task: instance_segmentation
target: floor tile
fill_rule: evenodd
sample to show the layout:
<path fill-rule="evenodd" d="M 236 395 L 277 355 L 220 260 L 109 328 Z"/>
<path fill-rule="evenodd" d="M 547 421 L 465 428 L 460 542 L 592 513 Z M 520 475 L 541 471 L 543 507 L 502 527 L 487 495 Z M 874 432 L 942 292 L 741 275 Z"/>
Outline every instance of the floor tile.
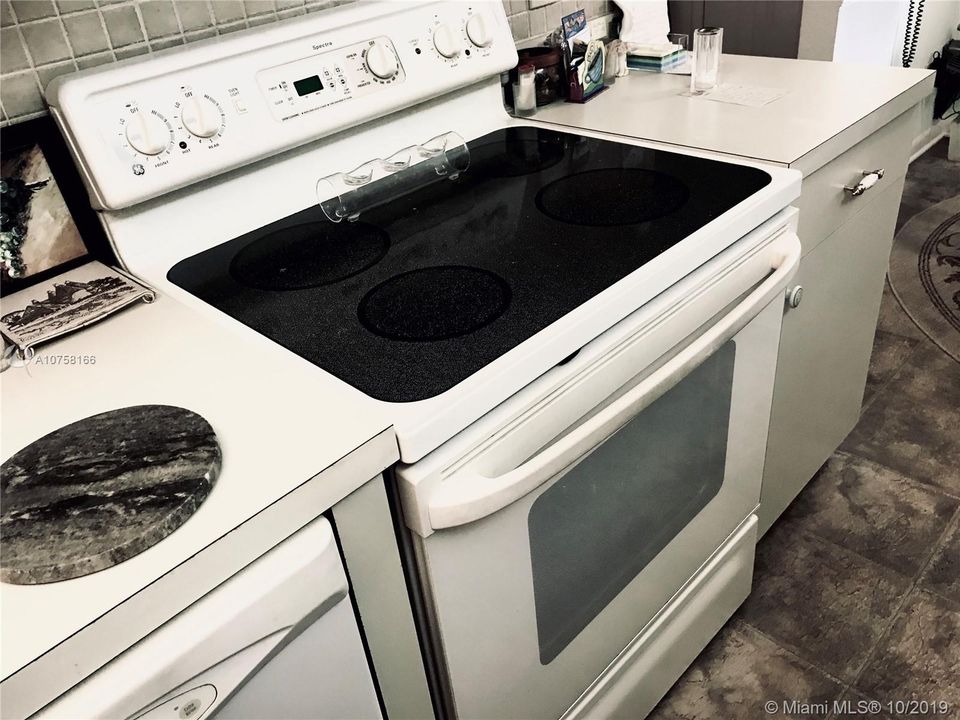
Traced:
<path fill-rule="evenodd" d="M 746 718 L 785 717 L 778 713 L 765 713 L 765 702 L 778 702 L 778 707 L 786 700 L 829 704 L 841 694 L 842 686 L 795 655 L 785 650 L 752 628 L 739 623 L 729 623 L 711 643 L 649 716 L 647 720 L 741 720 Z M 823 713 L 811 714 L 791 714 L 791 718 L 824 717 Z"/>
<path fill-rule="evenodd" d="M 924 574 L 920 584 L 924 587 L 960 603 L 960 523 L 955 523 L 951 532 L 937 552 Z"/>
<path fill-rule="evenodd" d="M 753 590 L 738 614 L 739 618 L 834 676 L 846 681 L 852 680 L 891 619 L 910 585 L 908 578 L 818 537 L 800 530 L 796 523 L 784 523 L 776 528 L 758 545 Z"/>
<path fill-rule="evenodd" d="M 953 495 L 960 496 L 960 445 L 957 435 L 960 424 L 960 365 L 931 343 L 919 346 L 884 388 L 882 393 L 866 408 L 854 430 L 841 446 L 842 450 L 876 461 L 913 479 L 936 486 Z"/>
<path fill-rule="evenodd" d="M 863 402 L 864 407 L 875 397 L 877 391 L 883 387 L 886 382 L 892 378 L 909 357 L 920 340 L 879 329 L 876 333 L 869 368 Z"/>
<path fill-rule="evenodd" d="M 916 577 L 930 556 L 937 542 L 947 527 L 960 502 L 933 489 L 910 481 L 894 471 L 861 458 L 843 453 L 835 453 L 789 509 L 782 519 L 787 522 L 796 522 L 802 529 L 830 541 L 911 578 Z"/>
<path fill-rule="evenodd" d="M 882 702 L 916 700 L 946 702 L 952 710 L 939 717 L 956 717 L 960 712 L 960 605 L 944 598 L 919 590 L 911 594 L 890 631 L 880 644 L 876 655 L 857 681 L 855 686 L 863 693 Z M 931 718 L 937 714 L 927 713 Z"/>
<path fill-rule="evenodd" d="M 894 295 L 888 281 L 885 284 L 879 314 L 877 328 L 880 330 L 905 337 L 929 342 L 925 335 L 907 315 Z"/>

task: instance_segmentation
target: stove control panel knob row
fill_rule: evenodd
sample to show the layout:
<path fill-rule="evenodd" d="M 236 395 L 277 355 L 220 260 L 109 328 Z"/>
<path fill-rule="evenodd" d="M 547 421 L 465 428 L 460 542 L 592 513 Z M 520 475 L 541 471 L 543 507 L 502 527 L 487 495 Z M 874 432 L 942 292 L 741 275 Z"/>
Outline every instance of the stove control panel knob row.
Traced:
<path fill-rule="evenodd" d="M 155 113 L 136 110 L 125 120 L 125 137 L 130 146 L 136 151 L 144 155 L 151 156 L 158 155 L 168 148 L 170 141 L 170 128 L 165 120 Z"/>

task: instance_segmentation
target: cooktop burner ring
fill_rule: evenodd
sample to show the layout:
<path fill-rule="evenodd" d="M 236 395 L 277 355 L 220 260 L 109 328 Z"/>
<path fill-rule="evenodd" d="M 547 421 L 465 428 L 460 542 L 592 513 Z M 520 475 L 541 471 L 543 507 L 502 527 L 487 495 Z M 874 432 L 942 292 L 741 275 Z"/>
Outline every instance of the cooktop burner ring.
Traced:
<path fill-rule="evenodd" d="M 561 141 L 539 137 L 509 137 L 492 143 L 486 143 L 470 146 L 471 164 L 474 168 L 482 168 L 484 173 L 497 178 L 519 177 L 543 171 L 553 167 L 562 161 L 567 151 Z"/>
<path fill-rule="evenodd" d="M 501 316 L 509 306 L 512 298 L 512 289 L 503 278 L 485 269 L 462 265 L 443 265 L 415 269 L 393 276 L 371 289 L 361 300 L 357 312 L 361 324 L 372 333 L 391 340 L 413 342 L 427 342 L 451 339 L 472 333 L 488 325 Z"/>
<path fill-rule="evenodd" d="M 254 240 L 239 250 L 230 263 L 230 274 L 240 283 L 259 290 L 276 291 L 299 290 L 333 284 L 358 274 L 377 264 L 388 252 L 390 245 L 389 235 L 377 226 L 362 222 L 340 223 L 318 221 L 295 225 L 277 230 Z"/>
<path fill-rule="evenodd" d="M 567 224 L 591 227 L 607 227 L 633 225 L 658 219 L 674 212 L 686 204 L 690 194 L 688 187 L 680 180 L 666 173 L 648 169 L 615 167 L 587 170 L 560 178 L 546 185 L 537 193 L 536 204 L 539 210 L 548 217 Z M 589 196 L 583 191 L 589 187 Z"/>

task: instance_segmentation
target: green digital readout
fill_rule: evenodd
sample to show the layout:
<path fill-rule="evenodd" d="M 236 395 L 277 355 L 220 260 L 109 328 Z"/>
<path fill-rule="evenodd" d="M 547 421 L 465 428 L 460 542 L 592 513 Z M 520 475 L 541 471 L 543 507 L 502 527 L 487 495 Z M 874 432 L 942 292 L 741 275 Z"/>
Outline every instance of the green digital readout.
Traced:
<path fill-rule="evenodd" d="M 294 87 L 299 96 L 302 96 L 323 90 L 323 86 L 318 75 L 294 81 Z"/>

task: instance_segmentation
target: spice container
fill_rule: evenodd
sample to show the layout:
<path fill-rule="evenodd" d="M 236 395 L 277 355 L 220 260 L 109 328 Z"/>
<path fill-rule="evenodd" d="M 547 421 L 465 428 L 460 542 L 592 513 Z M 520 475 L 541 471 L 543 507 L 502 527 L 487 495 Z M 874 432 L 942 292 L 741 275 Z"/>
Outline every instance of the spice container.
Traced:
<path fill-rule="evenodd" d="M 534 115 L 537 107 L 535 87 L 535 69 L 531 64 L 519 65 L 518 72 L 518 79 L 514 86 L 514 110 L 516 115 L 520 117 L 528 117 Z"/>
<path fill-rule="evenodd" d="M 536 106 L 545 106 L 559 99 L 563 93 L 562 50 L 558 47 L 533 47 L 520 50 L 518 54 L 520 65 L 530 65 L 534 68 L 535 78 Z"/>

